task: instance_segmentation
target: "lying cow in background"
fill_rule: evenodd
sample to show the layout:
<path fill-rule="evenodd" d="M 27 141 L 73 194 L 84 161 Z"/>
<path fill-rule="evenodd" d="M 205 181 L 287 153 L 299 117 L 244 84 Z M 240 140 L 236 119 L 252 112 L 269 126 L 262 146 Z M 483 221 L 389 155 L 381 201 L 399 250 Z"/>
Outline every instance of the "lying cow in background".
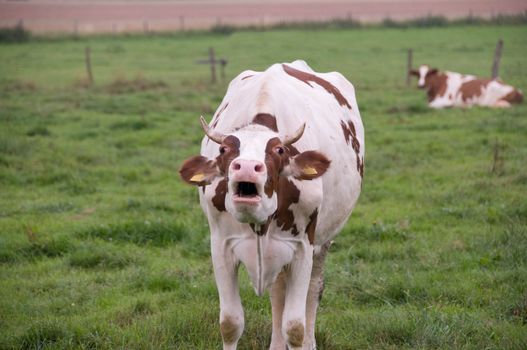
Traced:
<path fill-rule="evenodd" d="M 199 186 L 200 203 L 207 217 L 211 233 L 211 249 L 214 273 L 220 299 L 220 327 L 224 349 L 235 349 L 244 328 L 244 314 L 240 298 L 237 275 L 240 262 L 245 265 L 256 294 L 260 296 L 269 289 L 272 306 L 272 326 L 271 349 L 315 349 L 315 314 L 323 291 L 323 265 L 330 242 L 344 226 L 359 197 L 364 169 L 364 131 L 355 97 L 354 87 L 339 73 L 315 73 L 303 60 L 288 64 L 275 64 L 263 72 L 245 71 L 233 80 L 210 125 L 201 119 L 206 136 L 201 144 L 201 155 L 188 159 L 182 166 L 179 173 L 187 183 Z"/>
<path fill-rule="evenodd" d="M 427 65 L 421 65 L 418 70 L 411 70 L 410 73 L 418 77 L 418 87 L 427 90 L 429 106 L 435 108 L 480 105 L 478 106 L 501 107 L 508 107 L 513 103 L 519 103 L 523 101 L 523 95 L 521 91 L 498 80 L 483 79 L 470 75 L 465 75 L 453 72 L 441 72 L 436 69 L 432 69 Z"/>

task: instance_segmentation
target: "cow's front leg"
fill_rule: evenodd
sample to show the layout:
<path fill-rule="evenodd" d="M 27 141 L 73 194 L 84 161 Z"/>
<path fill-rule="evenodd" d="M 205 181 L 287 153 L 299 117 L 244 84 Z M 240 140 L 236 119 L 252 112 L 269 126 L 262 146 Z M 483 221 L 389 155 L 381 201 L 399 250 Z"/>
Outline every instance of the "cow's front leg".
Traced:
<path fill-rule="evenodd" d="M 285 282 L 285 272 L 280 272 L 275 281 L 272 285 L 270 290 L 270 294 L 272 309 L 272 336 L 271 341 L 270 350 L 282 350 L 286 349 L 286 344 L 284 339 L 282 335 L 282 321 L 285 298 L 286 287 Z"/>
<path fill-rule="evenodd" d="M 237 348 L 237 343 L 243 332 L 244 326 L 244 314 L 239 293 L 238 279 L 237 275 L 239 263 L 230 250 L 223 249 L 223 242 L 212 242 L 212 256 L 215 278 L 219 295 L 220 307 L 220 331 L 223 338 L 223 350 L 233 350 Z"/>
<path fill-rule="evenodd" d="M 303 343 L 305 331 L 306 309 L 306 299 L 310 280 L 313 258 L 313 246 L 306 242 L 302 242 L 302 247 L 297 251 L 289 268 L 286 273 L 286 291 L 284 308 L 282 322 L 282 334 L 290 350 L 301 349 Z"/>

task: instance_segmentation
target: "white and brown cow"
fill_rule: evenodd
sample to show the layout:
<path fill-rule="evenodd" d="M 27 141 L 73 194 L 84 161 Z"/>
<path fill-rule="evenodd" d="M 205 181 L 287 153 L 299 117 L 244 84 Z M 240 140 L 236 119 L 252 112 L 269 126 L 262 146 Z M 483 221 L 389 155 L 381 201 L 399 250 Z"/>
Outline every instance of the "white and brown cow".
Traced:
<path fill-rule="evenodd" d="M 411 70 L 410 73 L 418 77 L 418 87 L 427 90 L 429 107 L 438 108 L 468 106 L 475 105 L 493 107 L 508 107 L 514 103 L 519 103 L 523 101 L 523 95 L 521 91 L 496 79 L 495 80 L 478 78 L 476 76 L 468 75 L 452 72 L 441 72 L 426 65 L 421 65 L 418 70 Z"/>
<path fill-rule="evenodd" d="M 220 302 L 220 327 L 224 349 L 235 349 L 244 328 L 244 316 L 238 288 L 237 272 L 240 262 L 245 265 L 256 294 L 261 296 L 266 290 L 270 290 L 273 318 L 271 349 L 315 349 L 315 324 L 316 312 L 323 287 L 323 265 L 330 242 L 345 224 L 360 195 L 364 165 L 364 131 L 355 97 L 354 87 L 339 73 L 315 73 L 303 60 L 285 64 L 275 64 L 263 72 L 245 71 L 233 80 L 210 125 L 201 120 L 206 135 L 201 146 L 201 155 L 188 159 L 182 166 L 180 174 L 186 182 L 200 187 L 200 202 L 210 225 L 212 258 Z"/>

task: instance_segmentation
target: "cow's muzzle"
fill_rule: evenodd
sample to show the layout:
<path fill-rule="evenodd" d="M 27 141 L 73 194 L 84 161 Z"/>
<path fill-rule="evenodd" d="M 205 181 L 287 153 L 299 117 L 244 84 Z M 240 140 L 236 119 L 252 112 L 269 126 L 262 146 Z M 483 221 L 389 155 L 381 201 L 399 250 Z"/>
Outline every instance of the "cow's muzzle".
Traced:
<path fill-rule="evenodd" d="M 233 190 L 233 197 L 232 197 L 234 204 L 240 205 L 258 205 L 261 201 L 261 194 L 263 191 L 262 181 L 265 176 L 266 169 L 264 164 L 262 162 L 251 160 L 236 160 L 231 163 L 229 176 L 233 182 L 232 186 Z"/>

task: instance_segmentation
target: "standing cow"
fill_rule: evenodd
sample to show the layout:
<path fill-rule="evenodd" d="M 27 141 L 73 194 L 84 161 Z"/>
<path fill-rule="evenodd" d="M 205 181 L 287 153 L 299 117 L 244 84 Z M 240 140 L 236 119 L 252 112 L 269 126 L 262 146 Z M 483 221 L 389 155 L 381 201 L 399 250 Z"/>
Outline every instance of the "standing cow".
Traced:
<path fill-rule="evenodd" d="M 344 226 L 358 199 L 361 189 L 364 165 L 364 131 L 355 97 L 354 87 L 339 73 L 315 73 L 303 60 L 285 64 L 275 64 L 263 72 L 245 71 L 233 80 L 210 125 L 200 118 L 206 135 L 201 144 L 201 155 L 186 160 L 179 171 L 184 181 L 200 187 L 200 203 L 208 219 L 211 233 L 211 248 L 214 271 L 220 302 L 220 327 L 224 349 L 235 349 L 244 328 L 244 315 L 239 293 L 237 272 L 240 262 L 245 265 L 257 296 L 269 290 L 272 304 L 273 326 L 271 349 L 314 349 L 316 312 L 323 288 L 323 265 L 330 242 Z"/>
<path fill-rule="evenodd" d="M 513 103 L 519 103 L 523 101 L 523 95 L 521 91 L 498 80 L 483 79 L 470 75 L 465 75 L 453 72 L 441 72 L 436 69 L 432 69 L 427 65 L 421 65 L 418 70 L 411 70 L 409 73 L 418 77 L 418 87 L 427 90 L 429 107 L 440 108 L 477 105 L 481 106 L 498 107 L 508 107 Z"/>

